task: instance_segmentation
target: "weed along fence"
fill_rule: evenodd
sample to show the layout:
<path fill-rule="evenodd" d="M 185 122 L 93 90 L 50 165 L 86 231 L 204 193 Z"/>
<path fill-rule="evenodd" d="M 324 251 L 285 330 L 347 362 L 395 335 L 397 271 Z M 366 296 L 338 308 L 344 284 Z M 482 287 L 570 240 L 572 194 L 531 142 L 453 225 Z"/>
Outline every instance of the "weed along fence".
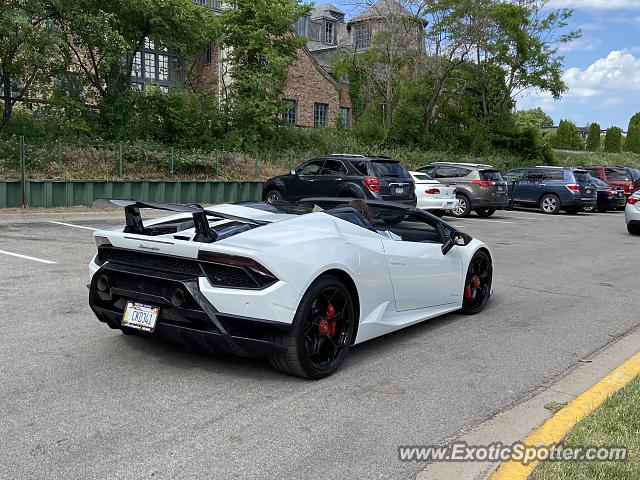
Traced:
<path fill-rule="evenodd" d="M 55 142 L 30 140 L 24 137 L 0 141 L 0 208 L 89 206 L 98 198 L 133 198 L 145 201 L 185 203 L 214 203 L 256 200 L 261 197 L 262 181 L 269 177 L 285 173 L 304 159 L 309 157 L 305 154 L 295 155 L 291 152 L 278 153 L 257 151 L 251 154 L 234 152 L 189 150 L 151 145 L 116 143 L 112 144 Z"/>

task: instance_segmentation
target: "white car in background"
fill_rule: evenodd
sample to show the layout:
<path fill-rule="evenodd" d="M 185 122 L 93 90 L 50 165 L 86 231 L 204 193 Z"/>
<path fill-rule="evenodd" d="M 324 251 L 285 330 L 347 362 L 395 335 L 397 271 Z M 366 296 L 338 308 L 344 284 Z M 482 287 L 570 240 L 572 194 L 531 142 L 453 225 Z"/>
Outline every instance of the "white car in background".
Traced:
<path fill-rule="evenodd" d="M 449 212 L 455 207 L 458 202 L 456 198 L 456 188 L 444 185 L 433 179 L 426 173 L 411 171 L 410 173 L 415 182 L 415 189 L 417 200 L 417 208 L 426 210 L 437 216 L 442 216 L 445 212 Z"/>
<path fill-rule="evenodd" d="M 640 190 L 637 191 L 628 198 L 627 203 L 625 209 L 625 221 L 627 225 L 628 233 L 635 235 L 640 235 Z"/>

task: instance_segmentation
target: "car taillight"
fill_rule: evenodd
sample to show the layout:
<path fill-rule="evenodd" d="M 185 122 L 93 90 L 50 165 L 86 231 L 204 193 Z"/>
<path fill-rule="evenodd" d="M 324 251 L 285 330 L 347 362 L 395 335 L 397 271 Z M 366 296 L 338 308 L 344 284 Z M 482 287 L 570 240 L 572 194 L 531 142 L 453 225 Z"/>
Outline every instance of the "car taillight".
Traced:
<path fill-rule="evenodd" d="M 614 193 L 612 189 L 608 189 L 604 190 L 605 193 L 610 195 Z"/>
<path fill-rule="evenodd" d="M 567 184 L 566 187 L 569 190 L 575 192 L 575 191 L 579 192 L 580 190 L 580 186 L 577 184 Z"/>
<path fill-rule="evenodd" d="M 425 193 L 431 195 L 435 195 L 440 194 L 440 190 L 436 188 L 430 188 L 426 190 L 425 189 Z"/>
<path fill-rule="evenodd" d="M 494 181 L 482 180 L 475 180 L 471 182 L 474 184 L 483 187 L 490 187 L 495 186 L 496 183 Z"/>
<path fill-rule="evenodd" d="M 266 278 L 276 280 L 278 279 L 267 269 L 253 259 L 234 255 L 231 255 L 214 252 L 200 251 L 198 254 L 198 259 L 202 261 L 207 262 L 234 267 L 248 269 Z"/>
<path fill-rule="evenodd" d="M 640 197 L 632 197 L 634 196 L 627 198 L 627 203 L 631 205 L 635 205 L 636 203 L 640 202 Z"/>
<path fill-rule="evenodd" d="M 365 185 L 367 186 L 370 191 L 374 193 L 378 193 L 380 190 L 379 182 L 377 178 L 375 177 L 366 177 L 364 180 Z"/>

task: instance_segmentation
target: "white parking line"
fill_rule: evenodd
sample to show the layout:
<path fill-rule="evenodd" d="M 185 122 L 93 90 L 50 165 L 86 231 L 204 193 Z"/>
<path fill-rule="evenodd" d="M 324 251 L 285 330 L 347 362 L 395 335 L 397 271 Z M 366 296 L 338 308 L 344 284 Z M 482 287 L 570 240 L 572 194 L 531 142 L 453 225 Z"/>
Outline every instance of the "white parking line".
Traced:
<path fill-rule="evenodd" d="M 46 264 L 55 264 L 58 262 L 46 260 L 21 254 L 0 250 L 0 254 L 3 254 L 16 257 Z"/>
<path fill-rule="evenodd" d="M 471 218 L 465 217 L 463 220 L 481 221 L 485 223 L 497 223 L 510 224 L 514 223 L 514 222 L 499 220 L 489 219 L 475 218 Z"/>
<path fill-rule="evenodd" d="M 94 231 L 98 230 L 96 228 L 88 227 L 77 225 L 61 222 L 53 221 L 48 221 L 48 223 L 50 223 L 65 226 Z"/>

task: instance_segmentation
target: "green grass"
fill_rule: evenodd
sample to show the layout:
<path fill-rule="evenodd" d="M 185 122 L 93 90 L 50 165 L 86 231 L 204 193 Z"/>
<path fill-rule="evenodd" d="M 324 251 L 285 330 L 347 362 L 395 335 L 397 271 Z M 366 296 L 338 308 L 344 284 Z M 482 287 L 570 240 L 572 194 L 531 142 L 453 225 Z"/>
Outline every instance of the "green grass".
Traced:
<path fill-rule="evenodd" d="M 565 447 L 602 446 L 625 446 L 629 449 L 626 462 L 578 462 L 572 461 L 543 463 L 532 475 L 531 480 L 636 480 L 640 478 L 640 376 L 623 389 L 604 402 L 597 410 L 577 424 L 566 437 L 564 443 Z"/>
<path fill-rule="evenodd" d="M 629 166 L 640 167 L 640 154 L 628 152 L 617 153 L 597 152 L 580 152 L 556 150 L 554 154 L 556 161 L 559 165 L 568 166 L 596 165 L 613 166 Z"/>

